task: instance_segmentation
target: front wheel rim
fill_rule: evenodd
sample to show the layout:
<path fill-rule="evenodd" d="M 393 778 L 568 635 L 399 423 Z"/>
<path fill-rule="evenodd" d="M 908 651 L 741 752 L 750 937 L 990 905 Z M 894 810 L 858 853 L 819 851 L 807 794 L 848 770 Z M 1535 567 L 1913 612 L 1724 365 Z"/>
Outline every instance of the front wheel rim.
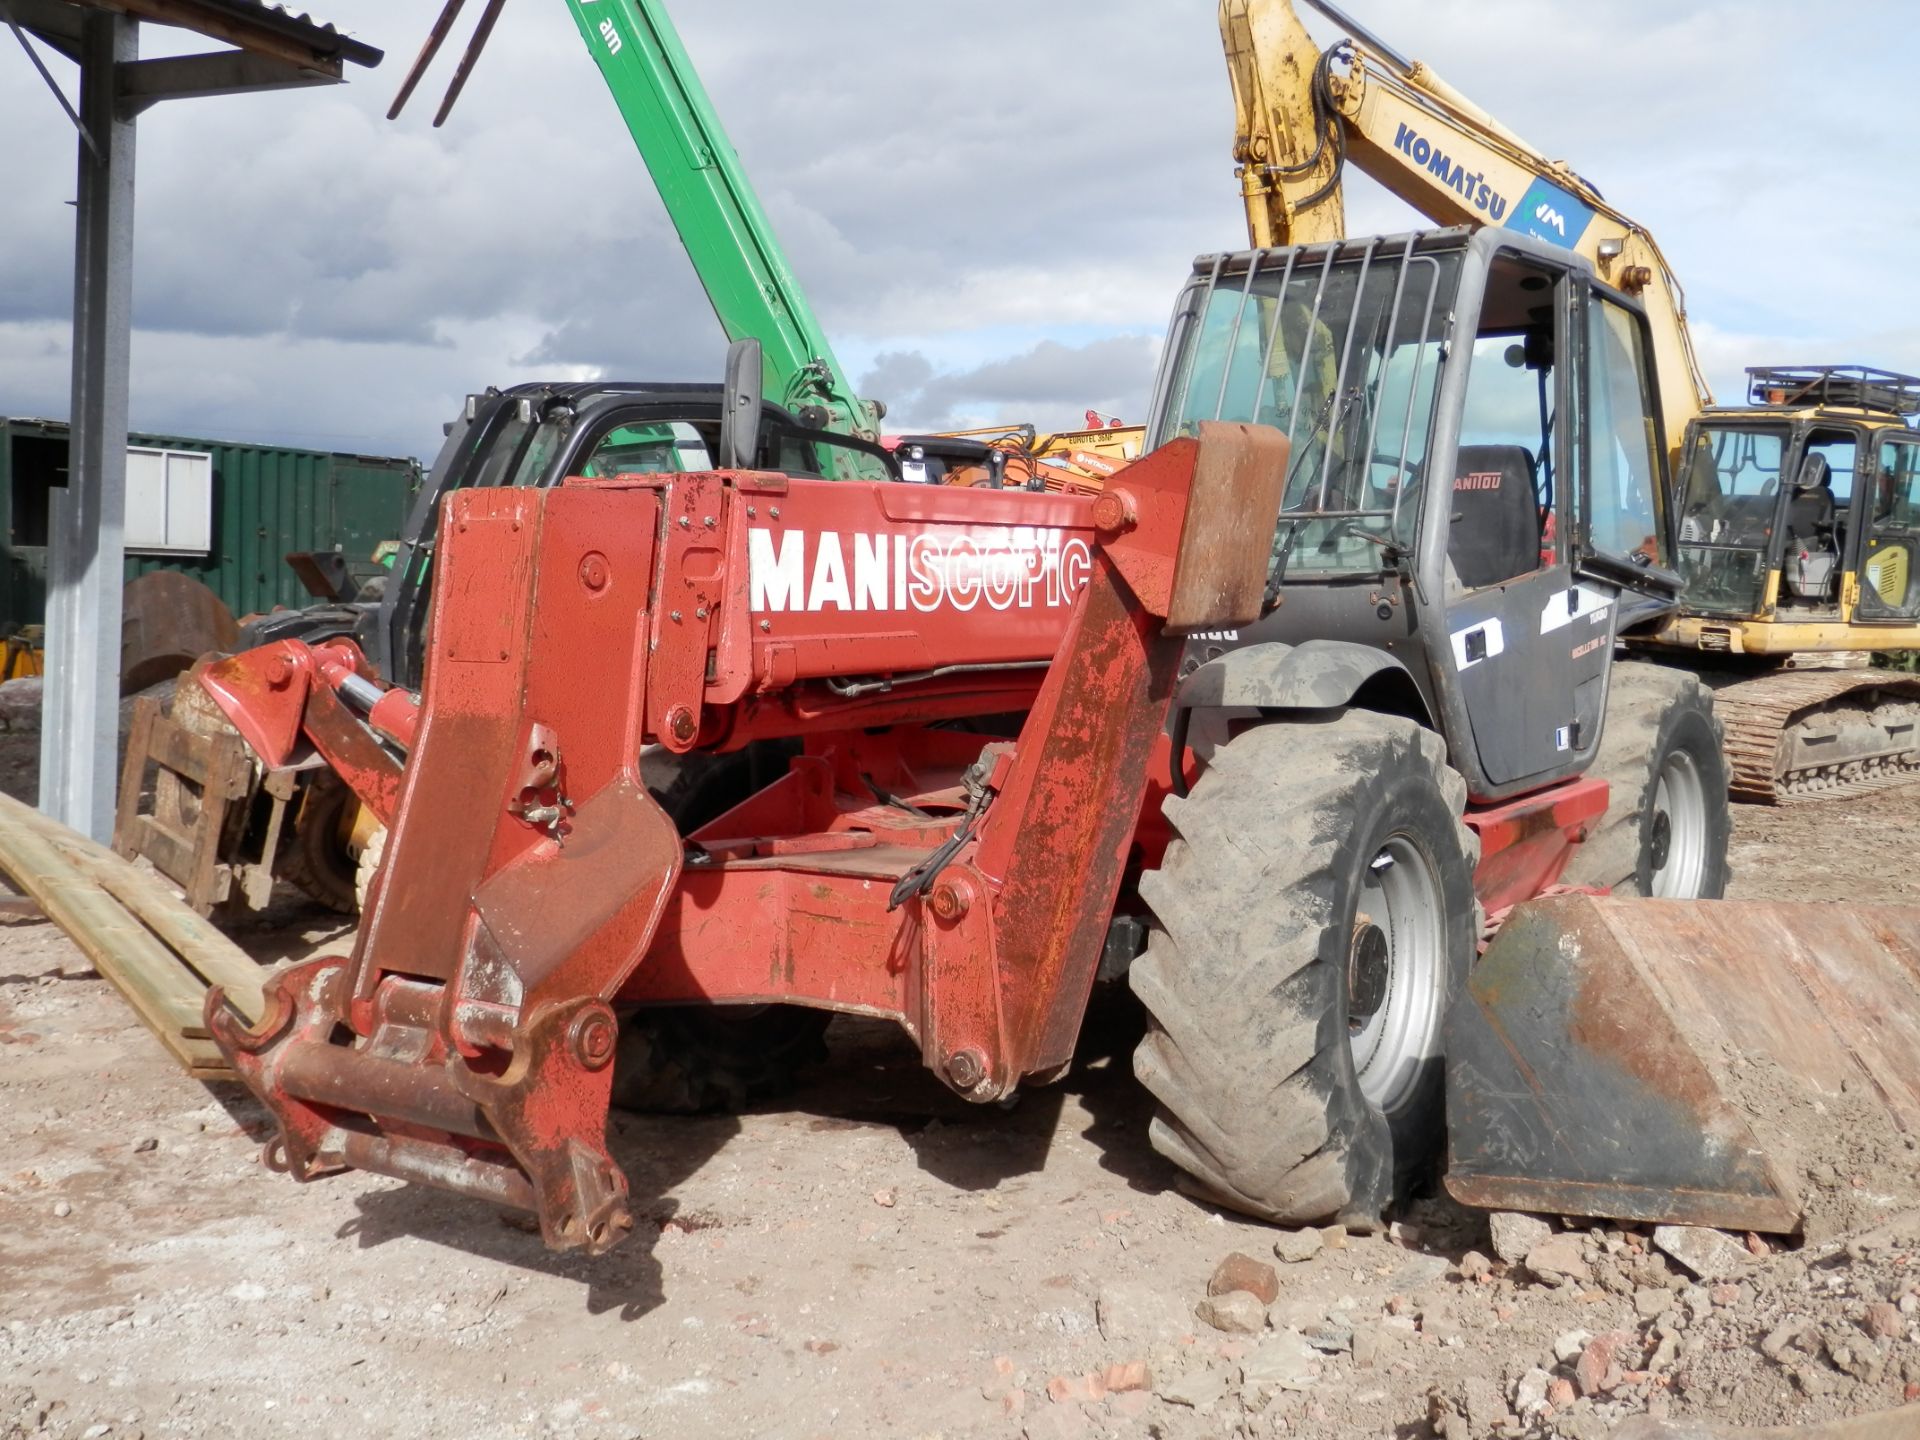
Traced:
<path fill-rule="evenodd" d="M 1647 892 L 1654 897 L 1688 899 L 1701 896 L 1707 863 L 1708 839 L 1708 811 L 1705 786 L 1698 764 L 1689 752 L 1676 749 L 1664 758 L 1654 788 L 1646 825 L 1650 843 L 1650 881 Z"/>
<path fill-rule="evenodd" d="M 1447 929 L 1443 890 L 1431 860 L 1407 835 L 1390 836 L 1371 859 L 1361 879 L 1349 976 L 1350 1007 L 1355 990 L 1353 965 L 1365 956 L 1368 966 L 1377 966 L 1381 940 L 1385 948 L 1385 976 L 1369 968 L 1364 988 L 1378 999 L 1378 1007 L 1366 1016 L 1349 1012 L 1349 1040 L 1360 1090 L 1369 1103 L 1390 1114 L 1414 1097 L 1430 1064 L 1440 1055 L 1440 1031 L 1444 1013 Z"/>

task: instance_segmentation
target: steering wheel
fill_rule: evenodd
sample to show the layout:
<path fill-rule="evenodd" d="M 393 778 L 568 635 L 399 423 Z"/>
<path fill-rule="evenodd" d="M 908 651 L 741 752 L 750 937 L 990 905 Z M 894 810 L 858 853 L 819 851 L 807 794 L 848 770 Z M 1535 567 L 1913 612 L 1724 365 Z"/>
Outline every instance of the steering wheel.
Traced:
<path fill-rule="evenodd" d="M 1376 452 L 1370 459 L 1369 465 L 1387 465 L 1400 471 L 1403 476 L 1417 478 L 1421 467 L 1422 461 L 1410 460 L 1404 456 L 1396 456 Z"/>

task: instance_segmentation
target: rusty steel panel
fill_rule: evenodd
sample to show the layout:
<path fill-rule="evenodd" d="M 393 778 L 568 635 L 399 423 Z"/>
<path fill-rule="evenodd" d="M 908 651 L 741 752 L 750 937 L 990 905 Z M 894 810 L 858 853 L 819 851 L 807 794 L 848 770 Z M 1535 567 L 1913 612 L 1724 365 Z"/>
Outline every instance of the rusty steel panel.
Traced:
<path fill-rule="evenodd" d="M 173 570 L 155 570 L 129 581 L 124 589 L 120 672 L 121 694 L 130 695 L 178 675 L 210 652 L 231 652 L 239 646 L 239 628 L 231 611 L 212 590 L 197 580 Z"/>
<path fill-rule="evenodd" d="M 1284 493 L 1291 444 L 1285 434 L 1270 426 L 1203 421 L 1199 429 L 1205 446 L 1193 476 L 1193 496 L 1179 552 L 1167 618 L 1167 626 L 1174 631 L 1250 624 L 1261 617 L 1274 537 Z"/>
<path fill-rule="evenodd" d="M 604 1149 L 615 999 L 787 1000 L 894 1017 L 951 1086 L 990 1100 L 1069 1056 L 1170 696 L 1180 643 L 1163 632 L 1196 461 L 1233 435 L 1166 447 L 1093 498 L 838 484 L 710 473 L 569 482 L 551 491 L 475 490 L 448 497 L 436 552 L 435 606 L 417 728 L 385 733 L 409 749 L 386 858 L 354 949 L 276 975 L 263 1021 L 244 1028 L 211 997 L 208 1029 L 281 1126 L 269 1160 L 303 1179 L 353 1166 L 535 1208 L 549 1245 L 604 1250 L 629 1227 L 625 1180 Z M 760 724 L 797 726 L 809 749 L 787 774 L 685 843 L 637 773 L 641 746 L 741 744 Z M 303 735 L 329 755 L 352 751 L 336 727 L 362 723 L 338 704 L 353 656 L 314 651 L 243 658 L 242 681 L 301 692 Z M 1033 683 L 1039 686 L 1017 740 L 922 731 L 936 717 L 996 714 Z M 946 664 L 1051 665 L 1009 675 L 914 674 L 930 656 Z M 371 708 L 409 718 L 406 697 L 387 692 Z M 904 592 L 911 617 L 886 612 Z"/>
<path fill-rule="evenodd" d="M 1792 1234 L 1803 1220 L 1804 1168 L 1818 1162 L 1843 1114 L 1863 1104 L 1898 1132 L 1920 1134 L 1920 908 L 1633 899 L 1568 896 L 1531 901 L 1514 909 L 1447 1022 L 1451 1193 L 1466 1204 Z"/>

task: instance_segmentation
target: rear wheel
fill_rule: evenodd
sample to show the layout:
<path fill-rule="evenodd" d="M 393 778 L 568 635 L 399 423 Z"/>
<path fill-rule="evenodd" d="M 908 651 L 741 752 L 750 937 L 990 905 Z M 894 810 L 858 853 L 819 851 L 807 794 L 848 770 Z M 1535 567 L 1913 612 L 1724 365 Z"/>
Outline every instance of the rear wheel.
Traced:
<path fill-rule="evenodd" d="M 1389 1203 L 1427 1175 L 1444 1134 L 1442 1028 L 1447 1006 L 1463 984 L 1478 930 L 1471 879 L 1478 843 L 1462 823 L 1465 783 L 1446 763 L 1440 738 L 1408 720 L 1352 710 L 1317 722 L 1262 725 L 1218 749 L 1188 800 L 1166 802 L 1175 837 L 1160 868 L 1140 881 L 1155 926 L 1129 977 L 1149 1016 L 1149 1032 L 1136 1053 L 1135 1071 L 1160 1104 L 1149 1134 L 1156 1149 L 1188 1173 L 1198 1191 L 1236 1210 L 1292 1224 L 1338 1219 L 1371 1229 Z"/>
<path fill-rule="evenodd" d="M 658 1008 L 630 1011 L 623 1019 L 616 1057 L 611 1103 L 623 1109 L 645 1113 L 684 1114 L 737 1111 L 792 1089 L 799 1071 L 826 1058 L 824 1032 L 831 1018 L 826 1012 L 776 1005 L 724 1008 Z"/>
<path fill-rule="evenodd" d="M 1731 821 L 1722 728 L 1714 712 L 1711 692 L 1689 672 L 1645 662 L 1623 661 L 1614 666 L 1601 747 L 1588 775 L 1609 781 L 1609 809 L 1588 840 L 1576 849 L 1563 874 L 1563 883 L 1611 888 L 1617 894 L 1686 899 L 1722 897 L 1727 883 Z"/>
<path fill-rule="evenodd" d="M 352 790 L 332 772 L 323 772 L 304 782 L 297 812 L 292 819 L 292 834 L 285 839 L 275 866 L 278 877 L 298 887 L 311 898 L 339 913 L 353 915 L 359 910 L 358 882 L 359 860 L 350 841 L 358 802 Z"/>

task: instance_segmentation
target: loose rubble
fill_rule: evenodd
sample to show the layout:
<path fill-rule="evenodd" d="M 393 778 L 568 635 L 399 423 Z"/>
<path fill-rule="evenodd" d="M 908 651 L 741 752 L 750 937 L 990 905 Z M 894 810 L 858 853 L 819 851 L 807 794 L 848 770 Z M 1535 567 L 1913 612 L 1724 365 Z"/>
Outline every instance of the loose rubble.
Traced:
<path fill-rule="evenodd" d="M 549 1440 L 868 1434 L 985 1440 L 1434 1440 L 1608 1440 L 1634 1416 L 1738 1426 L 1811 1423 L 1920 1402 L 1920 1211 L 1887 1213 L 1876 1177 L 1910 1150 L 1811 1175 L 1823 1228 L 1812 1241 L 1469 1212 L 1437 1198 L 1414 1205 L 1383 1234 L 1276 1228 L 1210 1209 L 1176 1192 L 1144 1139 L 1150 1113 L 1121 1055 L 1007 1111 L 960 1102 L 925 1074 L 917 1050 L 878 1028 L 836 1023 L 827 1075 L 796 1097 L 739 1117 L 619 1117 L 612 1141 L 649 1219 L 627 1245 L 600 1260 L 556 1256 L 492 1209 L 352 1174 L 290 1192 L 256 1160 L 261 1112 L 181 1077 L 73 949 L 43 926 L 0 928 L 0 1211 L 0 1440 L 173 1440 L 178 1437 L 529 1435 Z M 1864 842 L 1920 825 L 1920 787 L 1850 805 L 1832 852 L 1856 867 L 1883 852 Z M 1805 816 L 1777 842 L 1805 886 Z M 1902 857 L 1888 882 L 1920 899 L 1920 874 Z M 1218 1329 L 1200 1313 L 1225 1303 L 1249 1329 Z M 1743 883 L 1764 871 L 1737 855 Z"/>

